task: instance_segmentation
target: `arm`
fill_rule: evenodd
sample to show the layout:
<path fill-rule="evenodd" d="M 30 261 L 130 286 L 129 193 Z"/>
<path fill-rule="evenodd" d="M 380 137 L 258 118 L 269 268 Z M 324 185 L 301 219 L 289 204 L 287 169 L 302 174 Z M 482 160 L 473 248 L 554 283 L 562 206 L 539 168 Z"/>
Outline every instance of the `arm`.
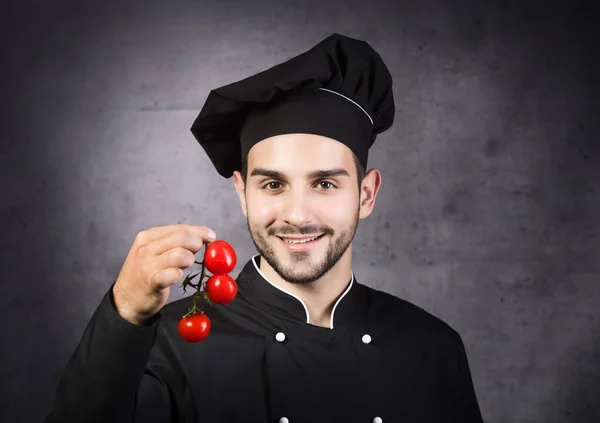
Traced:
<path fill-rule="evenodd" d="M 147 364 L 157 336 L 160 313 L 144 326 L 137 326 L 122 318 L 117 312 L 112 294 L 113 285 L 104 297 L 90 321 L 78 346 L 71 357 L 59 382 L 53 408 L 43 423 L 97 422 L 130 423 L 138 420 L 134 415 L 150 412 L 153 417 L 152 421 L 170 423 L 170 404 L 168 390 L 165 384 L 158 376 L 147 370 Z"/>

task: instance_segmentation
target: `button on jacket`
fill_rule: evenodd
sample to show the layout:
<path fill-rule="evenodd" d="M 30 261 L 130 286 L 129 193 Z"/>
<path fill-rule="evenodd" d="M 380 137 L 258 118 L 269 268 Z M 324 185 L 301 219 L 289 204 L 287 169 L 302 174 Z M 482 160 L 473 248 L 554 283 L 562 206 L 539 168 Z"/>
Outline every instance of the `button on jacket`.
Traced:
<path fill-rule="evenodd" d="M 444 322 L 411 303 L 359 283 L 353 275 L 346 289 L 334 305 L 329 329 L 309 324 L 308 309 L 300 299 L 272 284 L 260 271 L 260 255 L 255 255 L 245 266 L 237 278 L 238 294 L 228 305 L 203 305 L 211 323 L 211 333 L 200 343 L 188 343 L 180 337 L 176 326 L 191 304 L 190 296 L 170 303 L 145 326 L 137 326 L 121 318 L 116 310 L 111 289 L 106 293 L 92 318 L 59 383 L 54 406 L 44 423 L 88 422 L 225 423 L 233 422 L 314 423 L 322 422 L 383 423 L 409 422 L 430 423 L 474 423 L 482 421 L 464 346 L 459 334 Z"/>

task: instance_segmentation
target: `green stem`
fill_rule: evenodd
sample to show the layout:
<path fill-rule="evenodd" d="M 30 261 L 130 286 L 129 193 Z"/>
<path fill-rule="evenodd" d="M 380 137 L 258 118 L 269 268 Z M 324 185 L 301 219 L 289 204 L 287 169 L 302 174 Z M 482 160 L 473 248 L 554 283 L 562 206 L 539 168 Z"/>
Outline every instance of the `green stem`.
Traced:
<path fill-rule="evenodd" d="M 205 267 L 203 263 L 202 266 L 201 274 L 198 284 L 199 287 L 202 284 L 205 277 Z"/>
<path fill-rule="evenodd" d="M 199 281 L 195 285 L 190 280 L 198 274 L 195 275 L 191 278 L 186 280 L 183 285 L 185 291 L 185 286 L 191 286 L 196 288 L 196 292 L 193 297 L 192 302 L 192 306 L 188 309 L 188 313 L 184 317 L 190 316 L 198 312 L 203 312 L 202 308 L 199 308 L 197 304 L 197 299 L 201 299 L 205 302 L 210 304 L 211 302 L 208 296 L 205 291 L 206 287 L 205 278 L 212 276 L 207 274 L 206 268 L 203 261 L 201 262 L 196 261 L 193 263 L 202 265 Z M 203 247 L 207 248 L 206 243 Z M 203 291 L 200 291 L 202 287 Z"/>
<path fill-rule="evenodd" d="M 186 284 L 195 288 L 196 288 L 196 292 L 193 297 L 192 302 L 192 307 L 188 311 L 188 313 L 184 317 L 190 316 L 198 312 L 203 312 L 203 310 L 197 306 L 197 298 L 203 299 L 203 296 L 201 292 L 201 288 L 204 287 L 203 279 L 204 279 L 206 275 L 206 271 L 204 263 L 195 261 L 194 263 L 202 265 L 202 269 L 200 275 L 199 281 L 195 284 L 194 284 L 189 281 Z M 206 249 L 206 244 L 204 246 Z"/>

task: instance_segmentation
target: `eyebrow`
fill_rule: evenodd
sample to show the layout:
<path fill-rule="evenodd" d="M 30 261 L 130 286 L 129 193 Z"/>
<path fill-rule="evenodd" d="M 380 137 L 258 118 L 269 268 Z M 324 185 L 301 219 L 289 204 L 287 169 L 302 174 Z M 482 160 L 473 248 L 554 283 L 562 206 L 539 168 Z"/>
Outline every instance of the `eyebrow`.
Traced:
<path fill-rule="evenodd" d="M 334 177 L 339 176 L 343 176 L 350 177 L 350 175 L 345 169 L 341 168 L 333 168 L 335 169 L 317 170 L 309 172 L 305 175 L 307 179 L 316 179 Z M 258 167 L 259 168 L 254 168 L 251 172 L 250 177 L 258 176 L 262 176 L 270 178 L 285 180 L 286 178 L 285 174 L 281 172 Z"/>

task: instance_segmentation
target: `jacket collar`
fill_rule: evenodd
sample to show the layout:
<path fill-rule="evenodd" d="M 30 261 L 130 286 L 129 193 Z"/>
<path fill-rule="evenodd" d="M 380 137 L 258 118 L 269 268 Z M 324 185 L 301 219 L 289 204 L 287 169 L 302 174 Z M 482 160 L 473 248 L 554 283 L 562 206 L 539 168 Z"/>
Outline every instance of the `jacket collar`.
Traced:
<path fill-rule="evenodd" d="M 308 308 L 301 298 L 277 286 L 267 278 L 260 269 L 261 256 L 257 254 L 250 259 L 239 274 L 238 279 L 239 291 L 246 300 L 276 317 L 300 324 L 309 324 L 310 320 Z M 361 316 L 361 312 L 364 312 L 366 303 L 364 286 L 358 283 L 353 272 L 347 287 L 335 303 L 332 310 L 330 325 L 330 329 L 348 324 Z"/>

